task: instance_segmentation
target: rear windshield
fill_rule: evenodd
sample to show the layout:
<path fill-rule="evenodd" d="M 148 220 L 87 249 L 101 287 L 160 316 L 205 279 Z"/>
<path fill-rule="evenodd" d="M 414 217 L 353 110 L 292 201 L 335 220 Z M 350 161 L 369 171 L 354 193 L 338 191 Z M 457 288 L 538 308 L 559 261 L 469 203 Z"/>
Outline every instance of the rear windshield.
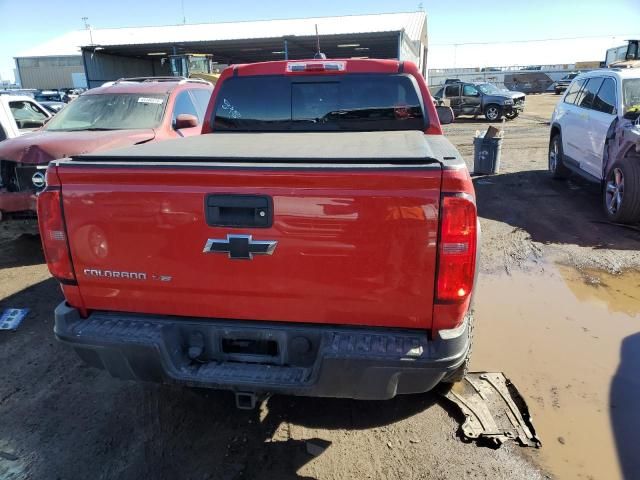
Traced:
<path fill-rule="evenodd" d="M 133 129 L 148 129 L 158 127 L 163 117 L 167 96 L 152 94 L 92 94 L 81 96 L 74 100 L 48 123 L 45 128 L 50 131 L 110 130 Z"/>
<path fill-rule="evenodd" d="M 217 97 L 217 103 L 211 123 L 215 130 L 245 132 L 254 131 L 363 131 L 386 130 L 425 130 L 427 123 L 415 80 L 410 76 L 401 74 L 393 75 L 362 74 L 358 75 L 312 76 L 299 77 L 275 76 L 232 77 L 224 82 Z"/>

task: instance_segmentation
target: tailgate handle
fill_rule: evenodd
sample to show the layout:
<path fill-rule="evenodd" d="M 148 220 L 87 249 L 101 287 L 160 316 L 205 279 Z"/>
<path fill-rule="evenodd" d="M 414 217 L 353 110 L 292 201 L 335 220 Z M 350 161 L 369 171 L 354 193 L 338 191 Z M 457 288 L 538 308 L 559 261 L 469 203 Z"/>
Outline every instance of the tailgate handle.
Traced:
<path fill-rule="evenodd" d="M 273 222 L 273 205 L 272 198 L 268 196 L 258 195 L 230 194 L 208 194 L 205 200 L 205 210 L 207 225 L 212 226 L 239 227 L 251 227 L 264 228 L 271 227 Z"/>

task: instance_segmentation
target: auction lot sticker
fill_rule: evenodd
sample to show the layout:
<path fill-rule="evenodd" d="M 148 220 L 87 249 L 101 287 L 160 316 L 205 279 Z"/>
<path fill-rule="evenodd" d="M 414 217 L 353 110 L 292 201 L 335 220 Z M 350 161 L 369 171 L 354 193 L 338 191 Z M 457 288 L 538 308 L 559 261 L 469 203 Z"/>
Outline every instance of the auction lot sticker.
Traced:
<path fill-rule="evenodd" d="M 161 98 L 155 98 L 142 97 L 138 98 L 138 103 L 155 104 L 161 104 L 165 101 Z"/>
<path fill-rule="evenodd" d="M 29 311 L 29 309 L 5 309 L 0 317 L 0 330 L 16 330 Z"/>

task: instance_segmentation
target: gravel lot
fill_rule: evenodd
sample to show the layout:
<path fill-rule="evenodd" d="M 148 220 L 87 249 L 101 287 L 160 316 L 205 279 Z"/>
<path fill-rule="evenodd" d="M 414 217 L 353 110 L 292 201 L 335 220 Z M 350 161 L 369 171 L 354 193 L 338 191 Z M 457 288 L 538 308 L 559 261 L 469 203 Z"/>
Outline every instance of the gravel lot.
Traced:
<path fill-rule="evenodd" d="M 501 175 L 475 178 L 483 232 L 481 272 L 476 301 L 478 334 L 473 363 L 474 370 L 504 370 L 527 398 L 543 442 L 542 450 L 526 450 L 510 444 L 496 450 L 462 442 L 457 436 L 458 420 L 447 404 L 435 394 L 406 396 L 383 402 L 274 397 L 255 412 L 237 411 L 230 394 L 124 382 L 84 366 L 73 353 L 55 342 L 52 332 L 52 310 L 63 299 L 55 281 L 48 276 L 37 236 L 17 236 L 15 231 L 0 226 L 0 307 L 30 308 L 30 313 L 17 332 L 0 332 L 0 479 L 135 479 L 142 478 L 232 479 L 247 478 L 381 479 L 500 478 L 507 479 L 566 478 L 618 478 L 625 468 L 635 468 L 632 433 L 640 418 L 630 399 L 640 391 L 632 365 L 637 365 L 640 349 L 637 329 L 640 278 L 629 272 L 640 267 L 638 230 L 607 224 L 601 209 L 598 188 L 576 179 L 555 183 L 545 174 L 549 116 L 557 97 L 552 95 L 527 96 L 527 111 L 520 119 L 506 123 Z M 476 130 L 488 127 L 485 121 L 468 118 L 446 127 L 447 134 L 468 160 L 472 160 L 471 140 Z"/>

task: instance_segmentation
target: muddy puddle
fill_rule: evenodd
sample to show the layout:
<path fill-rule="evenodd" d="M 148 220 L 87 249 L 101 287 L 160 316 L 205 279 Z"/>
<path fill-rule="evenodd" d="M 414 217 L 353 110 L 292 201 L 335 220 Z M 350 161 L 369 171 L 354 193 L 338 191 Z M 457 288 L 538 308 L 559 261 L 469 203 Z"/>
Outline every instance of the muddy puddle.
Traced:
<path fill-rule="evenodd" d="M 543 443 L 541 454 L 544 463 L 557 478 L 610 479 L 640 477 L 640 451 L 637 447 L 637 437 L 640 427 L 640 365 L 640 273 L 632 272 L 618 276 L 596 271 L 580 271 L 564 266 L 550 266 L 542 273 L 515 272 L 511 275 L 480 275 L 475 304 L 478 325 L 472 362 L 472 370 L 502 371 L 514 382 L 529 404 L 535 426 Z"/>

